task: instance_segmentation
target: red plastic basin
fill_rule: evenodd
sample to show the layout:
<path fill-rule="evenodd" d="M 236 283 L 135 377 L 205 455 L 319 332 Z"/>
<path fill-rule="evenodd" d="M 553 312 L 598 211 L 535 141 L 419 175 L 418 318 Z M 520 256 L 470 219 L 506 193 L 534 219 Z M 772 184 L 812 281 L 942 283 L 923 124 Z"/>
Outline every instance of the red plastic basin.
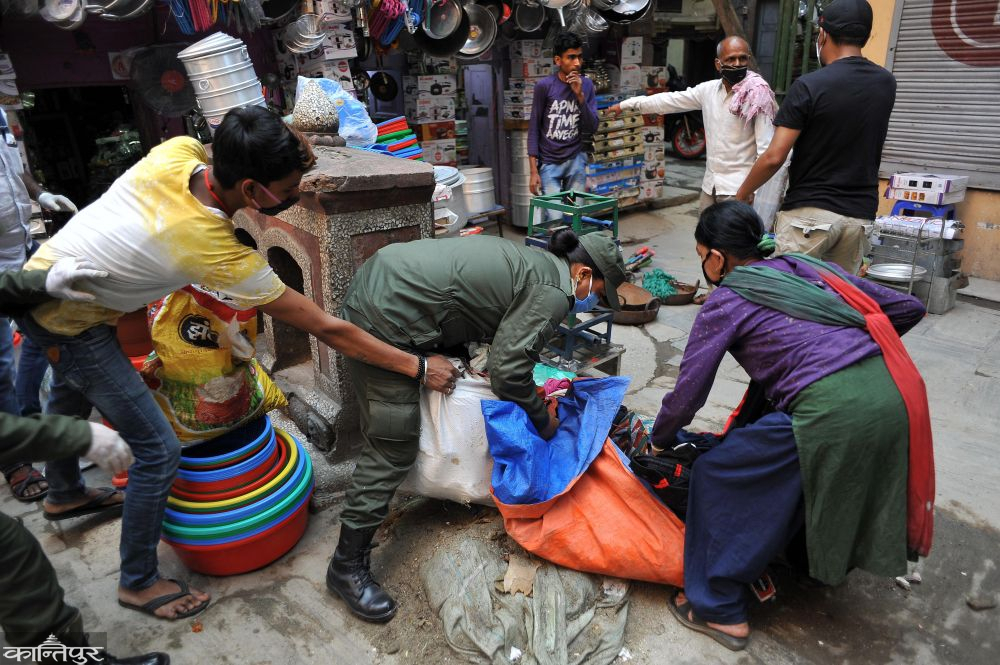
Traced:
<path fill-rule="evenodd" d="M 172 542 L 168 538 L 163 538 L 174 550 L 187 567 L 196 572 L 209 575 L 224 576 L 246 573 L 269 565 L 291 550 L 303 536 L 308 523 L 308 510 L 310 493 L 299 508 L 285 519 L 269 529 L 247 539 L 218 545 L 195 546 Z"/>

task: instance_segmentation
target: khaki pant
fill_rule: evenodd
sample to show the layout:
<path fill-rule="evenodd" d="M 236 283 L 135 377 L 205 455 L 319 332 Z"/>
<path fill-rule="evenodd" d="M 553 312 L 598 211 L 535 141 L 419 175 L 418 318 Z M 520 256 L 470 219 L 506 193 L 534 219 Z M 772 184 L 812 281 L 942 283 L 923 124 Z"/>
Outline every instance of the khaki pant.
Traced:
<path fill-rule="evenodd" d="M 711 194 L 701 190 L 699 202 L 700 207 L 699 214 L 705 211 L 705 209 L 716 203 L 728 200 L 734 199 L 735 195 L 726 195 L 716 194 L 714 190 Z"/>
<path fill-rule="evenodd" d="M 798 252 L 837 264 L 851 274 L 858 274 L 863 258 L 870 249 L 867 233 L 872 221 L 858 218 L 852 218 L 814 207 L 803 207 L 777 213 L 774 229 L 778 254 Z"/>

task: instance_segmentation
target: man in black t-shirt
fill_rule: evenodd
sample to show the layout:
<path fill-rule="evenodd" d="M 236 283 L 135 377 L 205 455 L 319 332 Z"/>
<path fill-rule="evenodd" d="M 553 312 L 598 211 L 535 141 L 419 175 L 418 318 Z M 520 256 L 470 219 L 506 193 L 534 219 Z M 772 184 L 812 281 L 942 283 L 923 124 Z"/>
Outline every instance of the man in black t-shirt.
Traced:
<path fill-rule="evenodd" d="M 871 34 L 872 9 L 866 0 L 836 0 L 821 15 L 816 48 L 823 67 L 794 81 L 774 120 L 776 131 L 768 149 L 759 157 L 736 195 L 738 199 L 750 202 L 754 192 L 774 175 L 794 145 L 789 172 L 789 187 L 774 226 L 778 253 L 801 252 L 835 263 L 856 274 L 869 248 L 866 230 L 875 217 L 878 200 L 878 169 L 896 92 L 896 82 L 891 73 L 863 57 L 860 51 Z"/>

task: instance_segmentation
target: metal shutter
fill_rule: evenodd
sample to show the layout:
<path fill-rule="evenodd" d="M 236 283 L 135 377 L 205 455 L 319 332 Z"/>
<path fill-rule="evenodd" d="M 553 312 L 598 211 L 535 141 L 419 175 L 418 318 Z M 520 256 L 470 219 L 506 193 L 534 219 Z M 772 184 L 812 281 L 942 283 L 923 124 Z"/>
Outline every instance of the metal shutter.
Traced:
<path fill-rule="evenodd" d="M 898 0 L 887 65 L 898 81 L 897 96 L 882 157 L 881 172 L 884 177 L 900 171 L 935 172 L 970 176 L 970 186 L 1000 190 L 1000 3 L 996 0 Z"/>

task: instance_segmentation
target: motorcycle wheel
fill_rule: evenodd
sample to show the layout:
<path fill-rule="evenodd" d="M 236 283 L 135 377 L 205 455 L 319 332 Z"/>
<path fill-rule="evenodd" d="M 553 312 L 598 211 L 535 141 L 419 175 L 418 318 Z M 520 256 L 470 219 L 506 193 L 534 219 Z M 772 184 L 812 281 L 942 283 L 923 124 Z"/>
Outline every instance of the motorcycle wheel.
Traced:
<path fill-rule="evenodd" d="M 672 138 L 672 145 L 675 151 L 681 158 L 690 160 L 700 158 L 705 154 L 706 148 L 705 132 L 703 127 L 698 127 L 694 128 L 689 132 L 682 122 L 675 129 Z"/>

